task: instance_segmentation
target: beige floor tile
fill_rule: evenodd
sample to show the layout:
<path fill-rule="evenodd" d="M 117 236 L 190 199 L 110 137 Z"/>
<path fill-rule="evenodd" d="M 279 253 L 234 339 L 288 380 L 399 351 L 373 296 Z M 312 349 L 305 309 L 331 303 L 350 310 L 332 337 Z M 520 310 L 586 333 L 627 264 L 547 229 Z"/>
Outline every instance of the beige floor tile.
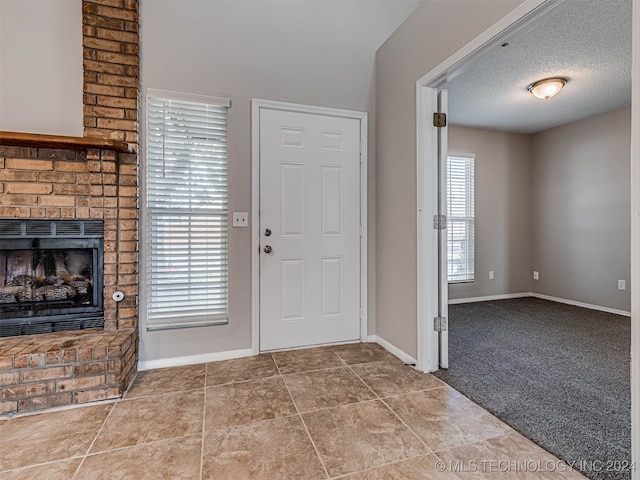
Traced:
<path fill-rule="evenodd" d="M 386 398 L 385 401 L 430 448 L 435 452 L 499 436 L 511 430 L 508 426 L 497 419 L 453 389 L 447 386 L 430 390 L 393 397 Z"/>
<path fill-rule="evenodd" d="M 279 376 L 245 382 L 208 387 L 206 392 L 205 431 L 242 425 L 264 420 L 288 416 L 297 414 L 295 407 L 282 378 Z"/>
<path fill-rule="evenodd" d="M 94 453 L 144 443 L 193 434 L 201 432 L 203 420 L 204 389 L 125 400 L 116 404 L 113 411 L 104 426 L 91 450 Z"/>
<path fill-rule="evenodd" d="M 469 479 L 480 479 L 489 478 L 497 480 L 560 479 L 585 479 L 580 473 L 572 470 L 564 463 L 515 431 L 512 431 L 501 436 L 472 444 L 438 452 L 437 456 L 443 460 L 448 470 L 458 470 L 460 478 Z"/>
<path fill-rule="evenodd" d="M 445 385 L 442 381 L 430 374 L 421 373 L 410 367 L 398 362 L 375 362 L 352 366 L 353 371 L 381 397 L 384 397 L 442 387 Z"/>
<path fill-rule="evenodd" d="M 441 468 L 442 462 L 435 454 L 429 454 L 404 460 L 393 464 L 375 468 L 359 473 L 345 477 L 345 480 L 458 480 L 459 478 L 455 473 Z"/>
<path fill-rule="evenodd" d="M 321 410 L 303 415 L 305 423 L 330 475 L 335 476 L 358 472 L 373 467 L 427 453 L 428 449 L 415 437 L 381 401 L 377 400 Z"/>
<path fill-rule="evenodd" d="M 399 359 L 377 344 L 373 343 L 358 343 L 354 344 L 340 345 L 332 348 L 343 361 L 349 365 L 371 362 L 382 361 L 388 361 L 401 363 Z"/>
<path fill-rule="evenodd" d="M 60 411 L 20 417 L 4 422 L 0 428 L 0 438 L 9 439 L 13 448 L 0 448 L 0 471 L 19 468 L 37 463 L 41 463 L 64 459 L 86 453 L 112 407 L 113 403 L 93 406 L 76 408 Z"/>
<path fill-rule="evenodd" d="M 48 464 L 0 473 L 1 480 L 71 480 L 81 461 L 81 458 L 64 460 Z"/>
<path fill-rule="evenodd" d="M 286 375 L 284 379 L 299 410 L 304 412 L 375 399 L 376 397 L 348 367 Z"/>
<path fill-rule="evenodd" d="M 200 474 L 201 449 L 202 439 L 201 435 L 178 438 L 116 450 L 88 456 L 82 465 L 75 480 L 156 480 L 160 479 L 175 480 L 191 480 L 198 479 Z"/>
<path fill-rule="evenodd" d="M 313 348 L 272 353 L 273 357 L 277 364 L 279 369 L 282 374 L 298 373 L 308 371 L 332 368 L 344 366 L 344 364 L 330 347 Z"/>
<path fill-rule="evenodd" d="M 213 362 L 206 364 L 206 385 L 208 386 L 239 382 L 278 375 L 278 370 L 270 354 L 254 356 L 217 362 Z"/>
<path fill-rule="evenodd" d="M 166 368 L 139 372 L 133 384 L 125 396 L 126 399 L 149 395 L 153 395 L 195 389 L 204 387 L 205 379 L 205 364 Z"/>
<path fill-rule="evenodd" d="M 202 480 L 307 480 L 326 479 L 326 475 L 322 467 L 299 417 L 294 416 L 205 433 L 203 473 Z"/>

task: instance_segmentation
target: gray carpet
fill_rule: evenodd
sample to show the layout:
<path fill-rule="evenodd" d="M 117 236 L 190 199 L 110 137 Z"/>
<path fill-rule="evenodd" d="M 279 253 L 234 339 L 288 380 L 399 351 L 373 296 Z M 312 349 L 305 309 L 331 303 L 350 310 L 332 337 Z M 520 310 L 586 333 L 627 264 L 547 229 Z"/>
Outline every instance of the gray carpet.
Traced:
<path fill-rule="evenodd" d="M 632 478 L 629 471 L 619 471 L 618 467 L 607 468 L 607 462 L 617 461 L 629 463 L 631 454 L 630 413 L 630 318 L 534 298 L 524 298 L 449 306 L 449 323 L 450 368 L 436 373 L 438 377 L 553 454 L 578 468 L 587 476 L 595 480 L 619 480 Z"/>

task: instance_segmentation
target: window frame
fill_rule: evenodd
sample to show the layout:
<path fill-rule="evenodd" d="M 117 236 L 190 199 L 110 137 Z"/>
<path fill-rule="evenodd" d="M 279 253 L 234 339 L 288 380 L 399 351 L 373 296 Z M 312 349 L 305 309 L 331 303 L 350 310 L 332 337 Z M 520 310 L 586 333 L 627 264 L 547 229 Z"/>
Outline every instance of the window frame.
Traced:
<path fill-rule="evenodd" d="M 227 111 L 225 134 L 228 134 L 228 116 L 231 103 L 229 99 L 224 98 L 190 94 L 153 89 L 147 89 L 144 99 L 144 120 L 142 140 L 142 151 L 140 157 L 140 182 L 141 186 L 140 205 L 140 274 L 140 312 L 141 322 L 147 331 L 165 330 L 220 325 L 225 325 L 229 323 L 229 297 L 228 293 L 229 277 L 229 258 L 228 254 L 229 232 L 230 227 L 228 202 L 229 198 L 228 179 L 226 185 L 226 203 L 224 223 L 226 230 L 226 283 L 226 311 L 224 315 L 215 315 L 210 319 L 202 318 L 204 315 L 177 315 L 173 317 L 167 314 L 165 323 L 152 318 L 149 313 L 149 274 L 148 270 L 150 258 L 149 246 L 150 236 L 148 221 L 154 209 L 148 207 L 149 192 L 148 188 L 149 148 L 149 127 L 150 99 L 165 100 L 189 103 L 202 104 L 217 107 L 225 107 Z M 226 167 L 228 172 L 228 149 L 225 158 Z"/>
<path fill-rule="evenodd" d="M 447 233 L 446 241 L 447 259 L 447 284 L 458 284 L 471 283 L 475 282 L 476 277 L 475 272 L 475 203 L 475 155 L 469 154 L 458 154 L 450 153 L 447 156 L 446 167 L 446 197 Z M 462 160 L 465 161 L 465 170 L 470 168 L 471 172 L 465 172 L 465 187 L 464 191 L 465 203 L 464 207 L 466 211 L 464 216 L 454 216 L 450 215 L 450 191 L 451 187 L 450 168 L 450 159 Z M 463 278 L 452 278 L 450 271 L 451 266 L 450 257 L 450 236 L 453 232 L 452 227 L 454 223 L 463 224 L 465 232 L 465 239 L 468 244 L 470 235 L 471 239 L 470 245 L 465 248 L 466 253 L 471 252 L 471 259 L 466 260 L 465 272 L 455 276 Z M 465 202 L 471 197 L 471 207 Z M 470 186 L 468 183 L 468 178 L 470 174 Z M 469 215 L 469 207 L 471 210 L 471 215 Z"/>

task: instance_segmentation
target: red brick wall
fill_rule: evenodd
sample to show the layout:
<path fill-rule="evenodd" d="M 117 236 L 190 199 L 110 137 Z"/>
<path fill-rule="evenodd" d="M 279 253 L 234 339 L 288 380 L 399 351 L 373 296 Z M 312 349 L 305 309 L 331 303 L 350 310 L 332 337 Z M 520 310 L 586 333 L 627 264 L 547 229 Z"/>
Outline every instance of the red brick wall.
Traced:
<path fill-rule="evenodd" d="M 84 135 L 88 137 L 108 138 L 126 141 L 137 146 L 138 142 L 139 47 L 138 28 L 138 0 L 83 0 L 84 107 Z"/>
<path fill-rule="evenodd" d="M 84 60 L 83 117 L 85 137 L 108 138 L 128 142 L 135 153 L 123 154 L 107 149 L 77 150 L 0 146 L 0 218 L 34 218 L 105 219 L 104 287 L 105 330 L 61 333 L 0 339 L 0 414 L 39 409 L 121 396 L 135 374 L 138 354 L 138 147 L 139 75 L 138 0 L 83 0 L 83 56 Z M 117 304 L 111 297 L 117 289 L 125 293 L 125 299 Z"/>
<path fill-rule="evenodd" d="M 84 133 L 86 137 L 109 138 L 129 142 L 137 153 L 138 142 L 139 78 L 139 33 L 138 0 L 83 0 L 84 112 Z M 105 318 L 112 327 L 137 327 L 137 269 L 138 261 L 137 246 L 138 212 L 137 208 L 138 188 L 138 155 L 121 155 L 114 168 L 108 163 L 99 168 L 98 163 L 101 159 L 97 151 L 88 151 L 89 170 L 107 167 L 109 171 L 96 171 L 91 173 L 101 173 L 106 183 L 117 176 L 116 184 L 105 184 L 104 205 L 99 205 L 99 199 L 94 199 L 94 208 L 103 208 L 109 222 L 104 226 L 110 237 L 105 239 L 105 294 L 110 298 L 112 285 L 125 292 L 125 299 L 115 311 L 109 309 Z M 113 197 L 109 195 L 115 188 L 117 192 Z"/>

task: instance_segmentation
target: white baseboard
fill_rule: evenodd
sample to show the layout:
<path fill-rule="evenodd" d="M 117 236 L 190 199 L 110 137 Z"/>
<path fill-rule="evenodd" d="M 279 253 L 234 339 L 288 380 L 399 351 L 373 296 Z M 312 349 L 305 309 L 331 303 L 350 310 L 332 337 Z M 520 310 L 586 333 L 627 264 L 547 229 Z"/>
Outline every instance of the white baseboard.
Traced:
<path fill-rule="evenodd" d="M 451 305 L 499 300 L 521 298 L 532 297 L 556 302 L 605 312 L 629 317 L 631 316 L 631 312 L 580 302 L 546 295 L 530 292 L 520 293 L 467 298 L 455 299 L 450 299 L 448 304 Z"/>
<path fill-rule="evenodd" d="M 138 363 L 138 371 L 143 371 L 155 369 L 179 366 L 191 365 L 216 361 L 227 360 L 251 356 L 257 353 L 252 349 L 240 349 L 236 350 L 187 356 L 145 361 L 140 360 Z"/>
<path fill-rule="evenodd" d="M 631 317 L 631 312 L 585 303 L 541 294 L 535 293 L 530 293 L 529 296 L 542 299 L 556 302 L 580 307 L 596 310 L 619 315 L 624 316 Z"/>
<path fill-rule="evenodd" d="M 366 337 L 368 342 L 377 343 L 389 352 L 398 358 L 406 364 L 417 364 L 417 361 L 412 357 L 389 342 L 378 336 L 374 335 Z"/>
<path fill-rule="evenodd" d="M 521 293 L 505 294 L 486 296 L 454 299 L 449 299 L 448 303 L 449 305 L 469 303 L 482 302 L 488 301 L 510 299 L 529 297 L 533 295 L 529 292 L 525 292 Z"/>

